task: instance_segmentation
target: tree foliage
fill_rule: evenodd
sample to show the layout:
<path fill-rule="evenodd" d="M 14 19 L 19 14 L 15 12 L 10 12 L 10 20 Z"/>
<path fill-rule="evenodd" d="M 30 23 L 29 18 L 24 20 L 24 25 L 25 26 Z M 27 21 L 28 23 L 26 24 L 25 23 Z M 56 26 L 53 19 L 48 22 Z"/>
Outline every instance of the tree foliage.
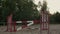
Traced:
<path fill-rule="evenodd" d="M 43 1 L 43 5 L 42 6 L 41 11 L 46 11 L 48 7 L 47 6 L 47 2 L 45 1 Z"/>
<path fill-rule="evenodd" d="M 39 15 L 38 14 L 37 5 L 34 4 L 33 1 L 29 0 L 2 0 L 4 1 L 0 0 L 2 2 L 0 2 L 2 7 L 0 7 L 0 14 L 1 18 L 0 21 L 3 20 L 1 21 L 6 21 L 8 15 L 9 16 L 11 13 L 13 16 L 13 20 L 24 20 L 22 19 L 30 20 L 37 19 Z M 38 16 L 37 17 L 37 15 L 38 15 Z"/>
<path fill-rule="evenodd" d="M 37 17 L 38 14 L 37 5 L 34 4 L 33 1 L 29 1 L 29 2 L 26 0 L 21 0 L 17 1 L 17 10 L 15 15 L 15 19 L 13 20 L 17 19 L 15 20 L 21 20 L 26 19 L 27 20 L 31 20 L 36 19 L 34 17 Z M 35 16 L 35 15 L 36 15 L 37 16 Z"/>
<path fill-rule="evenodd" d="M 54 13 L 56 14 L 51 15 L 50 20 L 50 22 L 55 23 L 60 23 L 60 13 L 58 12 Z"/>

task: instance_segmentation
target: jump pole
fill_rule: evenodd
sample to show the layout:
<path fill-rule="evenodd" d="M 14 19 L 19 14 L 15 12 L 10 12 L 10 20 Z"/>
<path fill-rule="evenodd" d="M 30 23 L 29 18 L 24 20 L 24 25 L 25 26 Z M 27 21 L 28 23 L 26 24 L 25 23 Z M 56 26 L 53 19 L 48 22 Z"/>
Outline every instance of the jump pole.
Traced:
<path fill-rule="evenodd" d="M 42 31 L 47 30 L 48 31 L 47 34 L 49 34 L 49 13 L 48 15 L 47 11 L 41 11 L 41 18 L 40 29 L 40 34 L 42 34 Z"/>
<path fill-rule="evenodd" d="M 11 15 L 7 17 L 7 31 L 12 32 L 12 13 Z"/>

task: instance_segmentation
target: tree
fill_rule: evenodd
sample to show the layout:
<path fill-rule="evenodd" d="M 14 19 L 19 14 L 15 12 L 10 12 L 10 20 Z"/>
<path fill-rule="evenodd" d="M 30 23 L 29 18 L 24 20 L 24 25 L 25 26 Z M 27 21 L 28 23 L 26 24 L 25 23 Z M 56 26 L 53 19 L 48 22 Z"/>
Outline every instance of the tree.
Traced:
<path fill-rule="evenodd" d="M 60 21 L 60 13 L 58 12 L 54 13 L 56 14 L 51 15 L 50 20 L 50 22 L 56 24 L 54 23 L 58 24 Z"/>
<path fill-rule="evenodd" d="M 0 0 L 0 22 L 1 20 L 2 16 L 1 18 L 2 12 L 2 1 Z"/>
<path fill-rule="evenodd" d="M 13 14 L 13 20 L 20 20 L 24 19 L 28 20 L 37 19 L 39 15 L 37 14 L 39 13 L 37 9 L 37 5 L 34 4 L 33 1 L 29 0 L 4 0 L 2 1 L 0 0 L 1 2 L 0 3 L 2 3 L 2 7 L 0 7 L 0 13 L 2 20 L 2 21 L 6 21 L 7 16 L 10 16 L 8 15 Z M 37 15 L 38 15 L 38 16 L 37 17 Z"/>
<path fill-rule="evenodd" d="M 34 4 L 33 1 L 25 0 L 18 0 L 17 3 L 17 9 L 18 7 L 16 14 L 15 15 L 15 19 L 13 20 L 17 19 L 15 20 L 23 20 L 24 19 L 29 20 L 36 19 L 34 18 L 36 14 L 37 17 L 38 14 L 37 5 Z"/>
<path fill-rule="evenodd" d="M 56 12 L 55 16 L 54 20 L 55 18 L 55 22 L 60 22 L 60 13 L 58 12 Z"/>
<path fill-rule="evenodd" d="M 42 6 L 41 11 L 46 11 L 47 9 L 47 2 L 45 1 L 43 1 L 43 5 Z"/>
<path fill-rule="evenodd" d="M 9 14 L 14 14 L 16 10 L 16 0 L 3 0 L 2 3 L 2 8 L 3 8 L 1 12 L 2 12 L 2 19 L 4 20 L 5 19 L 6 21 L 7 16 L 11 15 Z"/>

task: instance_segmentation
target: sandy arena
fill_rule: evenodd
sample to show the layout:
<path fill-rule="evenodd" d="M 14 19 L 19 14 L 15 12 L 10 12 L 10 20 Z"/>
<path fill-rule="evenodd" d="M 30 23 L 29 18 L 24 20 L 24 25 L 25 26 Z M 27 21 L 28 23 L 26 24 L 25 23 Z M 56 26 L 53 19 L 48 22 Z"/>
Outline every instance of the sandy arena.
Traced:
<path fill-rule="evenodd" d="M 6 26 L 0 26 L 0 34 L 40 34 L 40 25 L 33 25 L 31 26 L 27 29 L 23 29 L 16 32 L 5 32 L 6 28 Z M 50 24 L 49 33 L 50 34 L 60 34 L 60 24 Z M 47 32 L 46 31 L 42 34 L 46 34 Z"/>

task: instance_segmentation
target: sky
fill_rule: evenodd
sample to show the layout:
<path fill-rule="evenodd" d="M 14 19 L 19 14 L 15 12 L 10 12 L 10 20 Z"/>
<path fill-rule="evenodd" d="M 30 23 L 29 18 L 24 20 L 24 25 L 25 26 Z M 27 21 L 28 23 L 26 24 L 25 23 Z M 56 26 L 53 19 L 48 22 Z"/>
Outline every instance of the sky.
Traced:
<path fill-rule="evenodd" d="M 47 5 L 51 14 L 53 14 L 57 12 L 57 10 L 60 14 L 60 0 L 45 0 L 47 1 Z M 41 1 L 42 4 L 43 2 L 43 0 L 39 0 L 35 0 L 35 4 L 38 4 L 39 1 Z"/>

